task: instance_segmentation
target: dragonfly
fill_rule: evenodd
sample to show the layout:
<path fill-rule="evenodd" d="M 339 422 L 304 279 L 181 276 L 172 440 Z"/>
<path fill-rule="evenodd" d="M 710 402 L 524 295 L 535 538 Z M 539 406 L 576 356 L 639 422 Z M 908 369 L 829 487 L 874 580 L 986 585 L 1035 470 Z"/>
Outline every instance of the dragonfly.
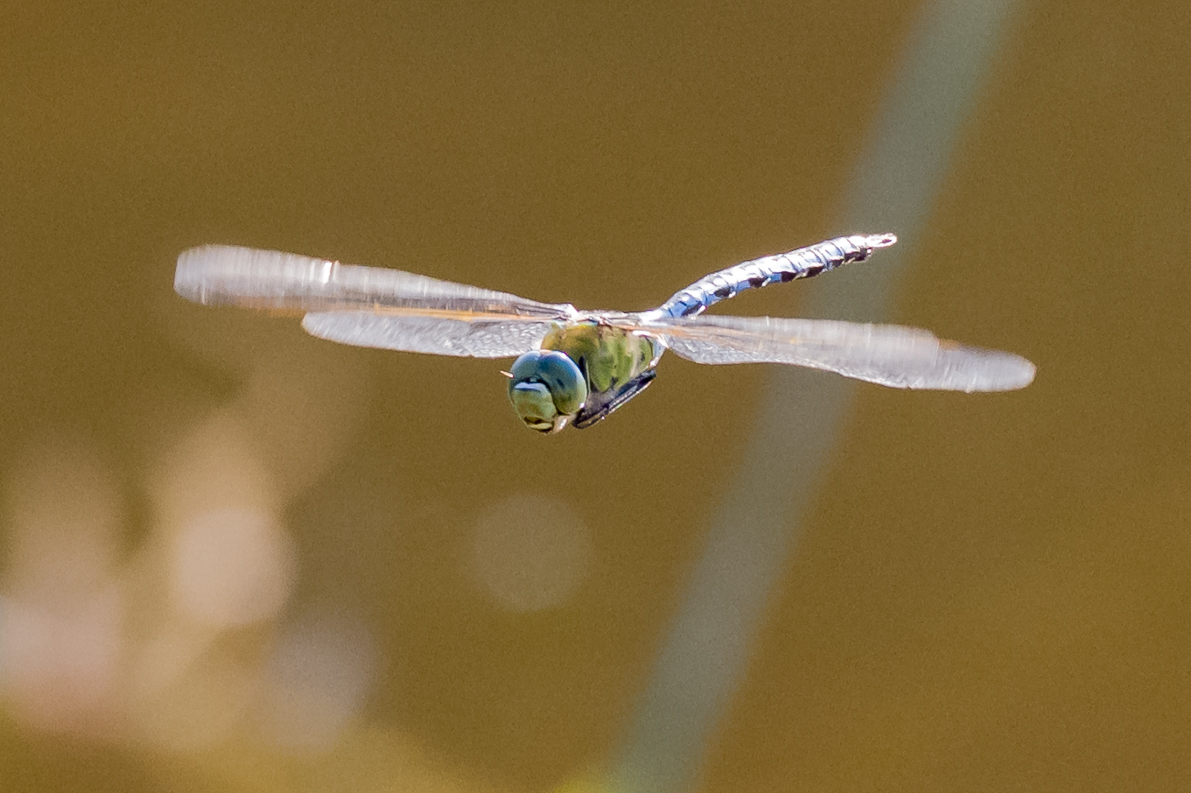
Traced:
<path fill-rule="evenodd" d="M 895 244 L 895 234 L 841 236 L 786 253 L 749 260 L 706 276 L 674 294 L 656 309 L 634 312 L 579 310 L 572 305 L 540 302 L 505 293 L 398 270 L 352 265 L 290 253 L 224 245 L 208 245 L 183 251 L 176 264 L 175 291 L 183 297 L 202 305 L 233 305 L 272 312 L 300 314 L 302 327 L 316 337 L 350 345 L 439 355 L 515 359 L 506 372 L 509 399 L 518 417 L 529 428 L 544 433 L 594 426 L 647 388 L 655 379 L 658 362 L 665 351 L 700 364 L 776 363 L 808 367 L 894 388 L 985 392 L 1021 389 L 1033 381 L 1036 366 L 1017 354 L 959 344 L 918 328 L 814 319 L 706 315 L 705 310 L 746 290 L 815 276 L 846 264 L 866 261 L 875 251 Z"/>

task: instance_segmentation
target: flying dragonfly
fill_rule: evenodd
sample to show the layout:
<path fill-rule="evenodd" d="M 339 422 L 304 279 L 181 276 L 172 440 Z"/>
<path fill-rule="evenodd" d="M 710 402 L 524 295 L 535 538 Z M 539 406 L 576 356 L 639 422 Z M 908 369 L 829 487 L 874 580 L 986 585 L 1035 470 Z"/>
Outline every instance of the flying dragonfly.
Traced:
<path fill-rule="evenodd" d="M 814 276 L 848 263 L 866 261 L 875 250 L 895 244 L 894 234 L 843 236 L 786 253 L 747 261 L 706 276 L 680 291 L 657 308 L 641 312 L 585 311 L 397 270 L 351 265 L 296 254 L 211 244 L 187 250 L 178 259 L 174 288 L 179 295 L 203 305 L 230 305 L 303 315 L 302 328 L 316 337 L 351 345 L 442 355 L 516 359 L 507 373 L 509 398 L 517 415 L 530 429 L 554 434 L 569 425 L 584 429 L 602 420 L 652 384 L 663 351 L 702 364 L 777 363 L 809 367 L 895 388 L 980 392 L 1021 389 L 1033 381 L 1035 365 L 1018 355 L 940 340 L 924 329 L 828 320 L 707 315 L 704 310 L 745 290 Z"/>

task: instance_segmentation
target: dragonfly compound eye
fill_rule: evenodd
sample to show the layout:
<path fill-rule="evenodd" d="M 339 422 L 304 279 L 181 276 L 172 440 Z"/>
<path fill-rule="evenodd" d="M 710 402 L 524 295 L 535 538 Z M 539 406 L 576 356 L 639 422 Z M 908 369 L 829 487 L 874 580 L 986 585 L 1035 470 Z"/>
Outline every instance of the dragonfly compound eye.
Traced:
<path fill-rule="evenodd" d="M 509 396 L 515 410 L 523 421 L 533 429 L 545 432 L 561 429 L 582 407 L 587 398 L 586 380 L 578 367 L 566 354 L 556 351 L 538 350 L 523 354 L 514 362 L 509 383 Z"/>

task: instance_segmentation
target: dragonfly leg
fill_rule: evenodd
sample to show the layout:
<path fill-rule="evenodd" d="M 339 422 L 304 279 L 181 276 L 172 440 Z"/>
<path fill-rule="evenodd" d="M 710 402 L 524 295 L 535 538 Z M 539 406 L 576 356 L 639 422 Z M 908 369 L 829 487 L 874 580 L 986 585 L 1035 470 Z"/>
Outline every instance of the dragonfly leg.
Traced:
<path fill-rule="evenodd" d="M 585 429 L 599 422 L 640 393 L 656 379 L 656 369 L 650 369 L 640 373 L 631 380 L 613 391 L 594 394 L 590 395 L 588 401 L 573 420 L 572 425 L 578 429 Z"/>

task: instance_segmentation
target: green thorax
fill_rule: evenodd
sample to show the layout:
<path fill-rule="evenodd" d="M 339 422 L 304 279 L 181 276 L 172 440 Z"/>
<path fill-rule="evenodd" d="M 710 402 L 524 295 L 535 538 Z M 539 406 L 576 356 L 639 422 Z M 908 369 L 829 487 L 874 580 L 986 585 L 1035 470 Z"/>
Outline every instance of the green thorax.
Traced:
<path fill-rule="evenodd" d="M 590 393 L 597 394 L 610 392 L 620 388 L 655 366 L 662 350 L 659 344 L 649 337 L 593 320 L 583 321 L 557 326 L 542 340 L 541 348 L 563 352 L 571 358 L 585 375 Z"/>

